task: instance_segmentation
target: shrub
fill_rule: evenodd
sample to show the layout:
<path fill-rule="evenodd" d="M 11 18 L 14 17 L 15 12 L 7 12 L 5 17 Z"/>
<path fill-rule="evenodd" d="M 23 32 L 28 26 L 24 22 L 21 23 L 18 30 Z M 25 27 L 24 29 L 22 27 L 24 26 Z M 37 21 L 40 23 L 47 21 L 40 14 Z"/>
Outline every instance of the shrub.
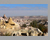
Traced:
<path fill-rule="evenodd" d="M 30 26 L 37 28 L 38 28 L 43 32 L 45 33 L 48 32 L 48 28 L 46 27 L 42 24 L 38 24 L 36 20 L 34 22 L 33 20 L 30 24 Z"/>
<path fill-rule="evenodd" d="M 39 24 L 39 27 L 38 27 L 41 31 L 45 33 L 48 32 L 48 28 L 43 25 L 44 24 Z"/>
<path fill-rule="evenodd" d="M 37 28 L 38 26 L 37 21 L 35 20 L 31 22 L 30 25 L 30 26 L 35 27 Z"/>
<path fill-rule="evenodd" d="M 20 27 L 26 27 L 26 24 L 24 24 Z"/>

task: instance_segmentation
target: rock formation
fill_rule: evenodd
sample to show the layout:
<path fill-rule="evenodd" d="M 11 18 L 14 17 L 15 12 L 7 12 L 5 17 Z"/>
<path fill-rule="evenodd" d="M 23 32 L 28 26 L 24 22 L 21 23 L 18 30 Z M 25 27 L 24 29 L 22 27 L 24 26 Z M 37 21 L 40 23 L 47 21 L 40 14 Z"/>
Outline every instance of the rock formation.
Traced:
<path fill-rule="evenodd" d="M 6 19 L 7 19 L 6 15 L 4 13 L 3 18 Z"/>
<path fill-rule="evenodd" d="M 13 29 L 16 30 L 14 29 L 18 30 L 20 29 L 20 28 L 19 24 L 15 23 L 12 19 L 11 17 L 7 20 L 9 21 L 4 21 L 4 23 L 1 23 L 4 25 L 3 28 L 8 29 Z M 1 26 L 2 26 L 2 25 L 1 24 Z M 4 28 L 4 26 L 5 26 L 5 27 Z"/>
<path fill-rule="evenodd" d="M 27 26 L 28 30 L 26 29 L 21 29 L 17 31 L 12 32 L 12 36 L 42 36 L 43 32 L 41 30 L 40 32 L 38 28 L 28 27 Z M 14 34 L 16 35 L 13 35 Z"/>

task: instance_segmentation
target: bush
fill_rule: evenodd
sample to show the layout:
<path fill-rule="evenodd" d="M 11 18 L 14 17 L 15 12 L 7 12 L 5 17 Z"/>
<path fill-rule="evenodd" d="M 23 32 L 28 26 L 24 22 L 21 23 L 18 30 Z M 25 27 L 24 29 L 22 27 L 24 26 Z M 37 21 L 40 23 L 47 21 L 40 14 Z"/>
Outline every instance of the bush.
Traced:
<path fill-rule="evenodd" d="M 45 33 L 48 32 L 47 26 L 46 28 L 43 24 L 39 24 L 39 27 L 38 27 L 41 31 Z"/>
<path fill-rule="evenodd" d="M 38 28 L 43 32 L 45 33 L 48 32 L 48 28 L 46 27 L 42 24 L 38 24 L 36 20 L 34 22 L 33 20 L 30 24 L 30 26 L 37 28 Z"/>
<path fill-rule="evenodd" d="M 38 24 L 36 20 L 34 22 L 33 20 L 30 24 L 30 26 L 37 28 L 38 28 L 43 32 L 45 33 L 48 32 L 48 28 L 46 27 L 42 24 Z"/>
<path fill-rule="evenodd" d="M 24 24 L 20 27 L 26 27 L 26 24 Z"/>
<path fill-rule="evenodd" d="M 35 27 L 37 28 L 38 26 L 37 21 L 35 20 L 31 22 L 30 25 L 30 26 Z"/>

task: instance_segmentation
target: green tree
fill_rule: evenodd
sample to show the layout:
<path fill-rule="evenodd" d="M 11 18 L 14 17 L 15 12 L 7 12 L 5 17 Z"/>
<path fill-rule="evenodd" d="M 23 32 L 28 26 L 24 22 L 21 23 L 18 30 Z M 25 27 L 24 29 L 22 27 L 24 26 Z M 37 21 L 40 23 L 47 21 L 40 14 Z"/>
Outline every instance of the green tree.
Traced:
<path fill-rule="evenodd" d="M 35 20 L 31 22 L 30 25 L 30 26 L 35 27 L 37 28 L 38 26 L 37 21 Z"/>

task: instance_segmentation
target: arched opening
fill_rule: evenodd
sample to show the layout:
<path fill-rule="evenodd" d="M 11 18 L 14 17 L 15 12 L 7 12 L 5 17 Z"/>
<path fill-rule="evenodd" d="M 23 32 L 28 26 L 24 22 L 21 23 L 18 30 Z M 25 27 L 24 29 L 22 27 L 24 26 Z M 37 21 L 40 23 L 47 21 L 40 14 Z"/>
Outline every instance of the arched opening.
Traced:
<path fill-rule="evenodd" d="M 12 35 L 15 36 L 15 34 Z"/>
<path fill-rule="evenodd" d="M 44 34 L 41 35 L 44 36 Z"/>

